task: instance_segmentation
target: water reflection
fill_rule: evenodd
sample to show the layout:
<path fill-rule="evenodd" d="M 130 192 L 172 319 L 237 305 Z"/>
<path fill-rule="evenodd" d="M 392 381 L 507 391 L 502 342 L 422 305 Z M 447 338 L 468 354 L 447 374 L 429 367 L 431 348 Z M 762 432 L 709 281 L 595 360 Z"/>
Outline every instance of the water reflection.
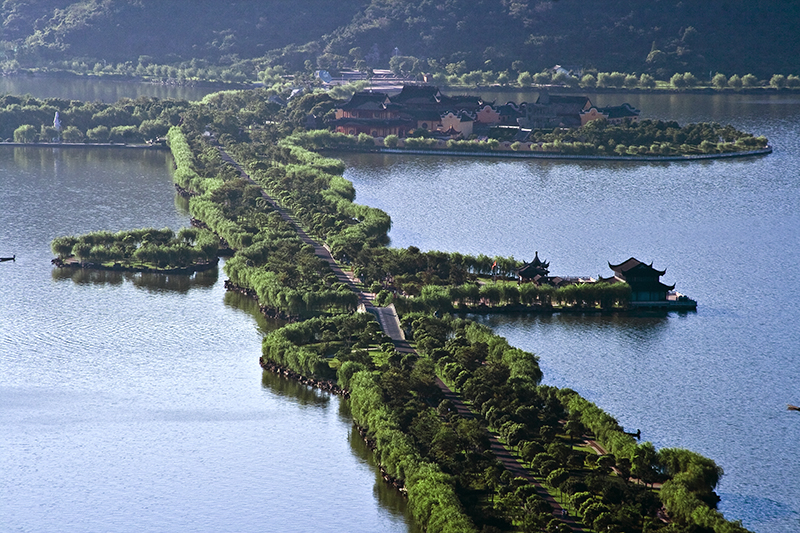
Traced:
<path fill-rule="evenodd" d="M 189 198 L 184 197 L 176 193 L 174 200 L 174 204 L 178 213 L 182 215 L 187 217 L 191 216 L 189 208 Z"/>
<path fill-rule="evenodd" d="M 261 311 L 259 304 L 256 300 L 235 292 L 226 292 L 223 300 L 226 307 L 234 308 L 247 314 L 253 318 L 257 324 L 258 330 L 263 336 L 277 329 L 286 324 L 286 322 L 280 320 L 267 318 Z"/>
<path fill-rule="evenodd" d="M 177 293 L 187 293 L 192 289 L 213 287 L 219 276 L 218 268 L 191 274 L 170 274 L 123 272 L 107 270 L 60 268 L 54 268 L 52 272 L 52 280 L 57 281 L 70 280 L 79 285 L 99 285 L 118 286 L 127 281 L 132 283 L 134 287 L 154 293 L 172 292 Z"/>
<path fill-rule="evenodd" d="M 541 328 L 556 328 L 566 336 L 577 334 L 594 336 L 601 335 L 607 338 L 621 340 L 626 344 L 633 343 L 641 348 L 659 344 L 667 333 L 670 313 L 663 311 L 639 311 L 604 314 L 560 313 L 485 315 L 468 315 L 469 318 L 495 329 L 511 327 L 530 333 Z"/>
<path fill-rule="evenodd" d="M 353 427 L 349 436 L 349 442 L 355 456 L 368 465 L 375 471 L 375 483 L 373 493 L 381 506 L 392 514 L 398 516 L 404 516 L 407 508 L 407 500 L 398 490 L 384 481 L 376 463 L 375 464 L 374 455 L 368 447 L 359 433 L 357 429 Z M 421 530 L 416 523 L 409 520 L 408 532 L 413 533 L 421 533 Z M 349 402 L 340 402 L 340 406 L 344 406 Z"/>
<path fill-rule="evenodd" d="M 331 394 L 306 385 L 304 385 L 280 375 L 271 372 L 263 371 L 261 381 L 262 387 L 272 393 L 299 405 L 306 406 L 329 407 L 331 400 Z"/>

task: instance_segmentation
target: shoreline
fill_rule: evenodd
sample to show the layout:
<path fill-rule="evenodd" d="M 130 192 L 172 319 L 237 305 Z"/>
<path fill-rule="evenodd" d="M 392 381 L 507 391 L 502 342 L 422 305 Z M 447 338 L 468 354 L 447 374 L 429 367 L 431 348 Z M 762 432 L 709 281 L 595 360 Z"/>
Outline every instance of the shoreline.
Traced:
<path fill-rule="evenodd" d="M 197 272 L 204 272 L 218 267 L 219 260 L 218 256 L 214 261 L 210 261 L 205 263 L 198 263 L 186 267 L 162 268 L 139 267 L 127 266 L 116 262 L 110 266 L 94 263 L 67 262 L 58 258 L 51 259 L 51 264 L 60 269 L 73 269 L 113 271 L 122 272 L 150 273 L 163 274 L 193 274 Z"/>
<path fill-rule="evenodd" d="M 15 147 L 59 148 L 116 148 L 154 150 L 170 150 L 167 146 L 162 144 L 122 143 L 62 143 L 44 142 L 24 143 L 0 141 L 0 146 Z"/>
<path fill-rule="evenodd" d="M 769 146 L 766 148 L 744 152 L 731 152 L 715 154 L 707 154 L 664 156 L 653 156 L 587 155 L 552 153 L 528 151 L 524 152 L 514 151 L 474 152 L 443 149 L 429 149 L 431 150 L 380 147 L 359 149 L 360 148 L 325 148 L 319 151 L 324 152 L 349 152 L 362 153 L 428 155 L 464 157 L 474 157 L 520 159 L 574 160 L 583 161 L 615 161 L 638 162 L 680 162 L 743 158 L 767 155 L 773 153 L 773 148 Z"/>

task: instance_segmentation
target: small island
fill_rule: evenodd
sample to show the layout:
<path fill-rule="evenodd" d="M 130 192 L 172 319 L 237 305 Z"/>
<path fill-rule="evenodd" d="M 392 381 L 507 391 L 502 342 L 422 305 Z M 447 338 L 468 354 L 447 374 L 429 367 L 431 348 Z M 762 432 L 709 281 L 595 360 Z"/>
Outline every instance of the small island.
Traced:
<path fill-rule="evenodd" d="M 584 95 L 551 95 L 543 89 L 534 103 L 488 102 L 477 96 L 447 96 L 434 86 L 405 85 L 399 94 L 365 91 L 357 92 L 345 104 L 331 104 L 333 117 L 323 123 L 335 132 L 311 132 L 310 148 L 441 155 L 462 155 L 523 158 L 547 158 L 666 161 L 750 156 L 771 153 L 772 149 L 765 138 L 714 123 L 680 125 L 674 121 L 639 119 L 640 111 L 627 103 L 617 106 L 597 107 Z"/>
<path fill-rule="evenodd" d="M 177 234 L 171 229 L 162 229 L 147 228 L 114 233 L 103 231 L 90 233 L 80 236 L 65 236 L 54 239 L 51 244 L 51 249 L 57 256 L 51 263 L 60 268 L 86 268 L 123 271 L 173 273 L 191 273 L 210 269 L 216 266 L 218 262 L 219 239 L 209 230 L 194 228 L 183 228 Z"/>

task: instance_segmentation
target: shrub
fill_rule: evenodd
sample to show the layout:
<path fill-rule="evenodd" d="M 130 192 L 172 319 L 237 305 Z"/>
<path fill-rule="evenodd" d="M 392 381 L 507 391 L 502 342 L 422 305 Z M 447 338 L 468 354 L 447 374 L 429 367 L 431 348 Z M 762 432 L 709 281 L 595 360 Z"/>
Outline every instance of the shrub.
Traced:
<path fill-rule="evenodd" d="M 20 126 L 14 130 L 14 142 L 21 143 L 31 143 L 35 141 L 37 137 L 37 128 L 34 126 L 29 124 L 25 124 Z"/>
<path fill-rule="evenodd" d="M 100 125 L 87 131 L 87 135 L 88 139 L 92 141 L 101 143 L 108 142 L 110 135 L 110 131 L 108 127 Z"/>

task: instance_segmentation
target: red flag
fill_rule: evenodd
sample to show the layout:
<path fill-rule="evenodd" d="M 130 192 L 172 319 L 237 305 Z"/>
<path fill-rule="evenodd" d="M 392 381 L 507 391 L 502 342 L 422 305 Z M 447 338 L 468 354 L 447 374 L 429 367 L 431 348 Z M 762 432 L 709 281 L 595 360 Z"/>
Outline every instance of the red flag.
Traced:
<path fill-rule="evenodd" d="M 494 270 L 494 269 L 497 265 L 497 261 L 494 261 L 493 265 L 492 266 L 492 270 Z"/>

